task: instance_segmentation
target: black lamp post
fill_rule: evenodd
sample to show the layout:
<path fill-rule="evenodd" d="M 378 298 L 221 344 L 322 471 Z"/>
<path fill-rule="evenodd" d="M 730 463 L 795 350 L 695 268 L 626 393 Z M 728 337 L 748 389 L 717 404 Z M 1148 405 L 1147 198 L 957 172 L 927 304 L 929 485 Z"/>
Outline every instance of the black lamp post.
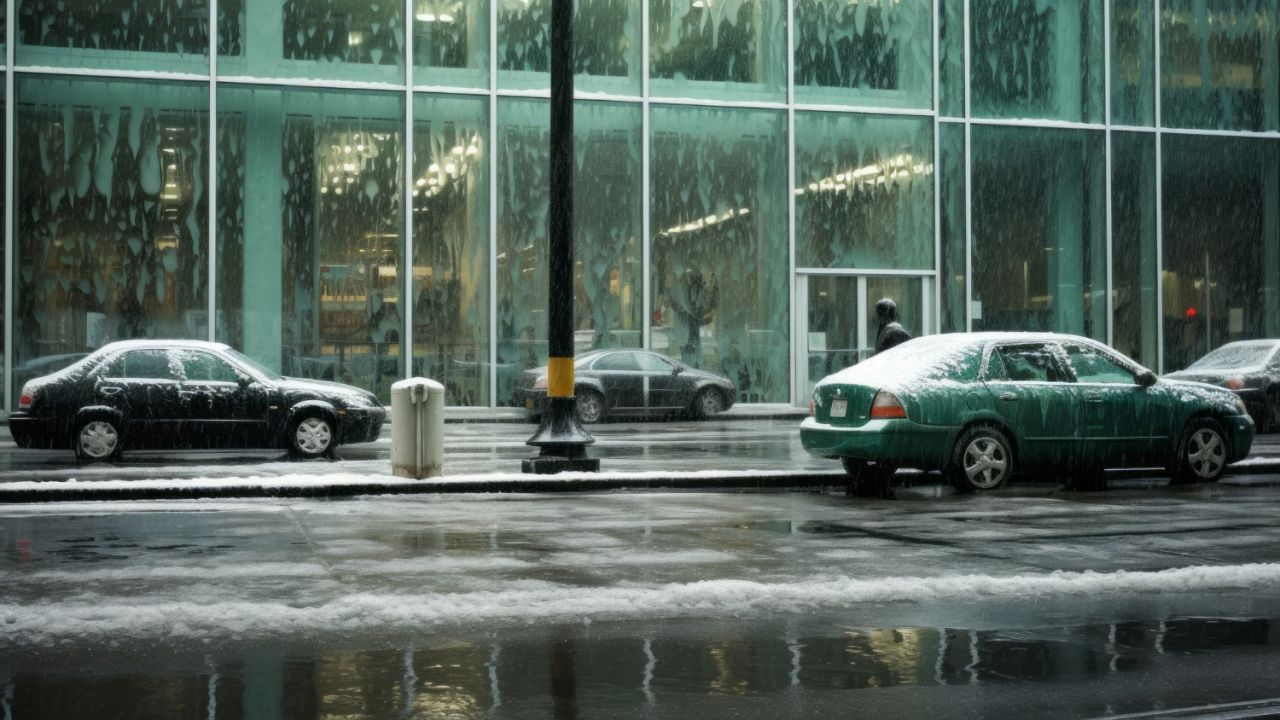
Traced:
<path fill-rule="evenodd" d="M 552 0 L 551 24 L 550 173 L 550 210 L 548 224 L 549 248 L 548 367 L 547 400 L 539 428 L 526 443 L 539 448 L 539 456 L 522 461 L 522 470 L 526 473 L 548 474 L 566 471 L 599 471 L 599 460 L 587 456 L 585 447 L 595 441 L 581 426 L 577 418 L 574 392 L 573 341 L 574 270 L 573 265 L 573 86 L 572 31 L 573 0 Z"/>

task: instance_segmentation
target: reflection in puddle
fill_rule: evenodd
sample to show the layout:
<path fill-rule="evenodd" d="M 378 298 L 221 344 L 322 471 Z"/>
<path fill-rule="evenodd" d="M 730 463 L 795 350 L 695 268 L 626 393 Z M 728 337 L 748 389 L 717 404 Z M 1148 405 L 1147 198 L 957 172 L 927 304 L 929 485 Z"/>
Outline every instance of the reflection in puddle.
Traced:
<path fill-rule="evenodd" d="M 315 651 L 249 646 L 158 658 L 153 647 L 52 648 L 13 657 L 0 650 L 1 709 L 5 718 L 74 718 L 103 716 L 103 707 L 120 709 L 113 716 L 129 718 L 168 717 L 269 718 L 316 717 L 597 717 L 640 706 L 700 707 L 698 699 L 770 697 L 798 690 L 823 695 L 852 690 L 1059 683 L 1148 671 L 1207 655 L 1216 656 L 1280 645 L 1280 632 L 1270 619 L 1174 618 L 1159 622 L 1129 622 L 1002 631 L 943 628 L 852 628 L 820 625 L 792 635 L 786 622 L 712 629 L 697 625 L 673 636 L 671 627 L 654 629 L 625 624 L 535 628 L 509 638 L 418 637 L 411 646 Z"/>

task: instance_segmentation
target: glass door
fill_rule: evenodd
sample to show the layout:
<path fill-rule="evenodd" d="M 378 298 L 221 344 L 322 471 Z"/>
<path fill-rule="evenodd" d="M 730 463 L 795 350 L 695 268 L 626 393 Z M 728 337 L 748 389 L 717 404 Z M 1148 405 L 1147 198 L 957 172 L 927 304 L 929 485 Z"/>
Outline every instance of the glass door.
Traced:
<path fill-rule="evenodd" d="M 850 366 L 874 354 L 879 326 L 876 311 L 877 301 L 887 298 L 895 302 L 899 322 L 914 336 L 933 332 L 933 315 L 930 303 L 932 277 L 918 276 L 827 274 L 808 274 L 797 277 L 797 308 L 801 310 L 797 319 L 797 403 L 807 404 L 816 383 L 825 376 Z"/>

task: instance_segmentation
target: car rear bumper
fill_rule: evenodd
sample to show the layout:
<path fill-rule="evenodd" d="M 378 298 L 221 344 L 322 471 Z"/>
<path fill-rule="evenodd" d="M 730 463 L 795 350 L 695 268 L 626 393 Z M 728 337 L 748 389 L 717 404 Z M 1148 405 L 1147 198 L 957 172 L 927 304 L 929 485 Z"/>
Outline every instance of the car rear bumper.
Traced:
<path fill-rule="evenodd" d="M 819 422 L 811 416 L 802 422 L 800 432 L 803 447 L 812 454 L 823 457 L 848 457 L 924 469 L 940 469 L 947 463 L 955 428 L 922 425 L 905 419 L 871 420 L 858 427 L 841 427 Z"/>
<path fill-rule="evenodd" d="M 51 418 L 40 418 L 32 417 L 23 412 L 19 411 L 11 414 L 8 422 L 10 431 L 17 446 L 21 448 L 50 448 L 60 445 L 60 424 Z"/>

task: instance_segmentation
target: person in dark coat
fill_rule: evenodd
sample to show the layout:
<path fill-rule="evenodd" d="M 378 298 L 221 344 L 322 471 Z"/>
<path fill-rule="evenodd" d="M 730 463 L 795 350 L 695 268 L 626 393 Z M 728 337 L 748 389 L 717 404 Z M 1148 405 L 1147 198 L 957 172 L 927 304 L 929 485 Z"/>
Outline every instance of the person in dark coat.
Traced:
<path fill-rule="evenodd" d="M 875 348 L 876 354 L 910 340 L 913 336 L 898 322 L 896 303 L 892 299 L 884 298 L 876 303 L 876 313 L 878 321 L 878 328 Z"/>

